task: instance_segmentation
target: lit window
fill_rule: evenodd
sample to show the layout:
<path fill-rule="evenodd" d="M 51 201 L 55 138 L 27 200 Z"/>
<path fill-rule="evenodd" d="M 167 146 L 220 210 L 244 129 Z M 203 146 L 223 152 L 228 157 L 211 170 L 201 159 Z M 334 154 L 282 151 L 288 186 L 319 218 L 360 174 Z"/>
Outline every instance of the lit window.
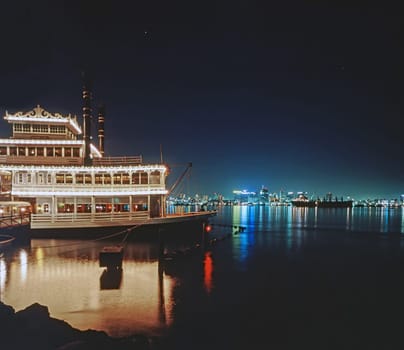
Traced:
<path fill-rule="evenodd" d="M 18 155 L 21 156 L 26 156 L 26 151 L 25 147 L 18 147 Z"/>
<path fill-rule="evenodd" d="M 65 148 L 64 151 L 64 156 L 67 157 L 71 157 L 72 153 L 72 152 L 71 148 Z"/>
<path fill-rule="evenodd" d="M 116 173 L 114 174 L 113 175 L 113 180 L 114 184 L 121 184 L 121 175 L 120 173 Z"/>
<path fill-rule="evenodd" d="M 55 147 L 55 156 L 57 157 L 61 157 L 62 155 L 62 148 L 60 147 Z"/>
<path fill-rule="evenodd" d="M 36 124 L 32 125 L 32 132 L 36 133 L 40 133 L 41 131 L 41 126 Z"/>
<path fill-rule="evenodd" d="M 158 171 L 154 171 L 150 173 L 150 184 L 160 184 L 160 172 Z"/>
<path fill-rule="evenodd" d="M 141 172 L 140 175 L 141 181 L 140 179 L 141 184 L 148 184 L 148 173 L 146 172 Z"/>
<path fill-rule="evenodd" d="M 52 147 L 47 147 L 46 150 L 46 156 L 49 157 L 53 157 L 54 155 L 54 148 Z"/>

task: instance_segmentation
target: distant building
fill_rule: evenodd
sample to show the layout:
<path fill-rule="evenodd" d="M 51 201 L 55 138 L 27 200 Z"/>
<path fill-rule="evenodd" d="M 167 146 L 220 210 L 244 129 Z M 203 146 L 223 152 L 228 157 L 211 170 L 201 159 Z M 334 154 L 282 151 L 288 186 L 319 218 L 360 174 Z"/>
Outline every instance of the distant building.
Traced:
<path fill-rule="evenodd" d="M 259 202 L 262 204 L 268 204 L 269 202 L 269 189 L 263 186 L 262 187 L 259 192 Z"/>
<path fill-rule="evenodd" d="M 256 201 L 256 193 L 254 192 L 250 192 L 246 190 L 234 190 L 233 192 L 235 205 L 236 204 L 242 204 L 255 203 Z"/>

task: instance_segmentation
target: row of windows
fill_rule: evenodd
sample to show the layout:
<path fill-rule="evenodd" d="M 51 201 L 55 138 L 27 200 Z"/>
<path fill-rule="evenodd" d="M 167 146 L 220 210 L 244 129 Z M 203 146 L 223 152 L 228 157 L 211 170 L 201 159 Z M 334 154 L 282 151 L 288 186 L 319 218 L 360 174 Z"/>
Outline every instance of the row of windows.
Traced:
<path fill-rule="evenodd" d="M 80 157 L 80 148 L 74 147 L 16 147 L 12 146 L 8 147 L 2 146 L 0 149 L 0 155 L 19 156 L 35 156 L 58 157 Z"/>
<path fill-rule="evenodd" d="M 98 173 L 93 175 L 90 173 L 78 173 L 74 174 L 68 173 L 56 173 L 54 177 L 48 173 L 42 172 L 36 173 L 36 184 L 50 184 L 54 183 L 59 184 L 67 184 L 112 185 L 136 185 L 140 184 L 144 185 L 151 184 L 160 184 L 160 171 L 152 171 L 150 174 L 144 171 L 137 171 L 131 174 L 127 173 Z M 35 181 L 33 174 L 25 172 L 19 172 L 16 176 L 16 183 L 21 184 L 33 184 Z"/>
<path fill-rule="evenodd" d="M 21 124 L 17 123 L 13 125 L 13 128 L 14 132 L 35 133 L 42 133 L 61 134 L 65 134 L 66 132 L 66 126 L 58 125 L 53 125 L 47 126 L 49 125 L 33 124 Z"/>
<path fill-rule="evenodd" d="M 59 198 L 57 204 L 57 213 L 90 213 L 93 211 L 97 213 L 126 212 L 131 212 L 148 211 L 148 198 L 144 196 L 133 196 L 131 199 L 131 204 L 129 197 L 107 198 L 96 198 L 94 203 L 92 206 L 90 198 L 77 198 L 76 201 L 72 198 Z M 50 213 L 50 203 L 43 202 L 37 205 L 36 209 L 38 213 Z"/>

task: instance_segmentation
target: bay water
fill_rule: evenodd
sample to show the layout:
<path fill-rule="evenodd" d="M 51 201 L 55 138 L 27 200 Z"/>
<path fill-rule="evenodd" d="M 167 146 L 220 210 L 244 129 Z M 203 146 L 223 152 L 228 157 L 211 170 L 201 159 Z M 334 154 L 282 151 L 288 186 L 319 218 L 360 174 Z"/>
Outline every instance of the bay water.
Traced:
<path fill-rule="evenodd" d="M 208 233 L 190 233 L 197 238 L 194 243 L 174 242 L 166 245 L 165 252 L 173 259 L 159 260 L 159 242 L 133 239 L 125 243 L 122 270 L 108 271 L 99 266 L 99 253 L 106 241 L 41 239 L 33 239 L 25 245 L 14 245 L 2 252 L 0 259 L 0 300 L 18 311 L 36 302 L 48 306 L 51 316 L 66 321 L 75 328 L 102 330 L 115 337 L 144 334 L 154 339 L 155 347 L 179 349 L 228 349 L 245 347 L 280 349 L 308 348 L 313 349 L 398 349 L 403 347 L 402 330 L 404 323 L 404 208 L 310 208 L 251 206 L 218 207 L 218 215 L 211 220 L 212 230 Z"/>

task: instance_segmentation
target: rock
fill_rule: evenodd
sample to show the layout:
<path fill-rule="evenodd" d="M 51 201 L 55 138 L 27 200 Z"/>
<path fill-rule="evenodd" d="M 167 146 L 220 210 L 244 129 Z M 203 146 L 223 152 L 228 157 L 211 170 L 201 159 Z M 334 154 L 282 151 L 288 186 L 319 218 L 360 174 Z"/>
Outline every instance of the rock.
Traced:
<path fill-rule="evenodd" d="M 0 319 L 2 326 L 4 323 L 3 321 L 6 321 L 7 320 L 14 316 L 15 312 L 14 308 L 11 308 L 13 307 L 7 305 L 0 301 Z"/>
<path fill-rule="evenodd" d="M 107 350 L 111 349 L 116 350 L 150 350 L 151 346 L 148 338 L 142 335 L 136 335 L 131 337 L 121 338 L 113 338 L 108 336 L 105 332 L 92 330 L 81 331 L 70 326 L 67 322 L 50 317 L 48 307 L 36 303 L 23 310 L 16 312 L 12 307 L 0 302 L 0 329 L 1 349 L 22 349 L 29 348 L 45 350 Z"/>

